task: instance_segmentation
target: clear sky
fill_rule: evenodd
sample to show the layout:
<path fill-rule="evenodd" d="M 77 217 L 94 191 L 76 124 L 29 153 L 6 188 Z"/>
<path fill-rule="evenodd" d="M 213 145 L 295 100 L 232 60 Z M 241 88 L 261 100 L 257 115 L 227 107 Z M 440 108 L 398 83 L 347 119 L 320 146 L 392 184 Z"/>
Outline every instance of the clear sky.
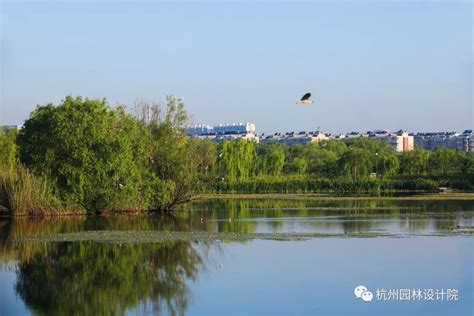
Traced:
<path fill-rule="evenodd" d="M 162 101 L 168 93 L 184 98 L 187 109 L 193 116 L 194 122 L 211 124 L 241 122 L 255 122 L 258 132 L 315 130 L 317 126 L 328 132 L 377 129 L 405 129 L 411 131 L 460 130 L 473 127 L 473 3 L 469 1 L 355 1 L 257 2 L 243 1 L 230 2 L 216 1 L 169 2 L 133 1 L 1 1 L 1 75 L 0 124 L 21 124 L 37 104 L 58 103 L 68 94 L 92 97 L 106 97 L 112 105 L 120 102 L 131 106 L 138 99 Z M 295 101 L 306 92 L 313 92 L 315 104 L 298 106 Z"/>

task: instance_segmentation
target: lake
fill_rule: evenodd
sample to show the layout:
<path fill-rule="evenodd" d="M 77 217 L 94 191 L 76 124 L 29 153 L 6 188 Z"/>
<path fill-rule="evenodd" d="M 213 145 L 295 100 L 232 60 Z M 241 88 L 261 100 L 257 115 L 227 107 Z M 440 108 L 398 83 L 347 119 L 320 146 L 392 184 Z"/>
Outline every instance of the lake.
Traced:
<path fill-rule="evenodd" d="M 188 205 L 173 218 L 158 216 L 101 216 L 68 218 L 0 220 L 0 315 L 56 314 L 65 315 L 139 314 L 192 315 L 472 315 L 474 298 L 473 273 L 474 202 L 465 200 L 347 199 L 260 199 L 256 198 L 194 202 Z M 357 298 L 354 291 L 359 285 L 363 286 Z"/>

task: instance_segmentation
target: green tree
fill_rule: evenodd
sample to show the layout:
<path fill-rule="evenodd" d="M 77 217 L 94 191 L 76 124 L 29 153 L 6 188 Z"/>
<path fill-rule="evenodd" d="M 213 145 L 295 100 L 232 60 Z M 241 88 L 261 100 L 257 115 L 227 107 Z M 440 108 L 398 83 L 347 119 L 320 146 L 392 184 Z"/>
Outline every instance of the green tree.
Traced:
<path fill-rule="evenodd" d="M 448 174 L 450 173 L 461 172 L 462 168 L 463 160 L 463 153 L 455 149 L 449 148 L 438 148 L 432 152 L 428 164 L 429 171 L 432 173 Z"/>
<path fill-rule="evenodd" d="M 327 149 L 314 142 L 313 144 L 307 144 L 307 150 L 305 154 L 307 158 L 308 162 L 308 173 L 319 176 L 333 176 L 335 173 L 335 166 L 337 163 L 338 156 L 337 153 Z"/>
<path fill-rule="evenodd" d="M 390 151 L 383 151 L 380 153 L 376 153 L 376 161 L 375 161 L 377 174 L 381 174 L 383 176 L 392 176 L 397 174 L 399 170 L 400 165 L 398 156 L 397 156 L 396 152 L 390 149 Z"/>
<path fill-rule="evenodd" d="M 168 96 L 165 104 L 141 102 L 136 105 L 136 114 L 151 136 L 151 152 L 149 157 L 152 173 L 165 184 L 161 190 L 157 190 L 152 205 L 154 210 L 161 210 L 170 213 L 176 205 L 190 201 L 193 195 L 199 187 L 199 173 L 214 164 L 214 159 L 210 157 L 216 151 L 213 147 L 196 139 L 189 138 L 186 134 L 186 128 L 189 122 L 188 116 L 184 108 L 184 102 L 172 96 Z"/>
<path fill-rule="evenodd" d="M 401 153 L 400 160 L 400 172 L 403 174 L 413 175 L 418 174 L 418 175 L 425 174 L 427 170 L 428 166 L 428 162 L 430 158 L 430 152 L 423 150 L 414 150 L 410 151 Z"/>
<path fill-rule="evenodd" d="M 251 175 L 255 165 L 255 145 L 253 142 L 245 140 L 240 140 L 236 141 L 225 141 L 218 147 L 218 178 L 230 181 L 242 180 L 246 179 Z"/>
<path fill-rule="evenodd" d="M 205 184 L 212 180 L 217 158 L 217 144 L 207 139 L 191 138 L 190 150 L 195 158 L 196 164 L 196 171 L 198 172 L 199 180 Z"/>
<path fill-rule="evenodd" d="M 372 170 L 372 162 L 370 157 L 370 153 L 366 150 L 357 147 L 355 148 L 350 148 L 339 158 L 338 163 L 340 168 L 340 172 L 344 175 L 350 176 L 354 179 L 358 179 L 367 176 L 370 170 Z"/>
<path fill-rule="evenodd" d="M 474 173 L 474 154 L 470 153 L 464 153 L 463 157 L 461 158 L 460 165 L 460 171 L 465 174 L 468 173 Z"/>
<path fill-rule="evenodd" d="M 274 143 L 266 145 L 258 145 L 256 151 L 258 164 L 256 173 L 263 175 L 271 175 L 275 176 L 280 175 L 283 169 L 285 162 L 285 152 L 286 148 L 284 144 Z"/>
<path fill-rule="evenodd" d="M 0 131 L 0 167 L 10 167 L 14 166 L 17 162 L 17 155 L 18 157 L 17 147 L 15 141 L 18 133 L 17 130 L 11 129 L 5 131 Z"/>
<path fill-rule="evenodd" d="M 377 139 L 365 137 L 359 137 L 357 138 L 356 138 L 345 140 L 346 145 L 349 147 L 354 148 L 358 148 L 366 150 L 366 151 L 374 154 L 377 152 L 382 152 L 387 151 L 392 149 L 389 144 L 385 141 L 384 141 Z"/>
<path fill-rule="evenodd" d="M 147 190 L 144 181 L 147 177 L 147 134 L 133 117 L 125 112 L 124 107 L 110 108 L 105 99 L 97 100 L 68 97 L 58 106 L 51 105 L 39 106 L 25 123 L 17 138 L 20 161 L 39 175 L 46 174 L 55 179 L 62 199 L 80 205 L 89 210 L 117 209 L 132 207 L 148 207 L 144 194 Z"/>
<path fill-rule="evenodd" d="M 291 161 L 286 163 L 285 168 L 286 173 L 289 174 L 294 174 L 301 175 L 306 174 L 308 168 L 308 164 L 307 160 L 303 158 L 296 157 L 291 160 Z"/>

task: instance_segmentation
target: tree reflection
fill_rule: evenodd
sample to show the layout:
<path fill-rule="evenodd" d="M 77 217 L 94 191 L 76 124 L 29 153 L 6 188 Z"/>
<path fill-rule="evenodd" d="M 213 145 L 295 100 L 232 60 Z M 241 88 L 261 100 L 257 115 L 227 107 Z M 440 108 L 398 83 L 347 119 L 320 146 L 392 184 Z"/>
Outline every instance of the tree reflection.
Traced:
<path fill-rule="evenodd" d="M 340 232 L 351 233 L 375 231 L 410 233 L 453 232 L 453 228 L 463 221 L 463 225 L 472 226 L 472 203 L 452 201 L 433 202 L 425 201 L 380 201 L 348 200 L 337 201 L 261 200 L 260 199 L 201 202 L 194 203 L 196 210 L 179 212 L 175 218 L 152 216 L 115 216 L 17 220 L 0 222 L 0 263 L 18 263 L 16 291 L 35 314 L 79 315 L 86 314 L 125 314 L 127 310 L 138 309 L 138 313 L 164 313 L 174 315 L 184 314 L 192 300 L 189 285 L 209 262 L 206 252 L 209 248 L 209 243 L 201 247 L 189 241 L 172 241 L 156 243 L 95 243 L 91 241 L 53 243 L 19 241 L 21 237 L 87 231 L 191 231 L 254 233 L 269 228 L 273 231 L 285 230 L 284 223 L 292 228 L 320 232 Z M 300 219 L 304 226 L 297 226 Z"/>
<path fill-rule="evenodd" d="M 51 243 L 46 251 L 37 253 L 29 260 L 19 263 L 16 290 L 28 306 L 38 314 L 85 315 L 124 314 L 126 310 L 145 303 L 150 304 L 154 312 L 166 312 L 172 315 L 183 315 L 189 303 L 190 293 L 186 281 L 196 279 L 199 268 L 203 263 L 202 256 L 187 242 L 176 242 L 153 244 L 115 244 L 83 242 L 73 243 Z"/>

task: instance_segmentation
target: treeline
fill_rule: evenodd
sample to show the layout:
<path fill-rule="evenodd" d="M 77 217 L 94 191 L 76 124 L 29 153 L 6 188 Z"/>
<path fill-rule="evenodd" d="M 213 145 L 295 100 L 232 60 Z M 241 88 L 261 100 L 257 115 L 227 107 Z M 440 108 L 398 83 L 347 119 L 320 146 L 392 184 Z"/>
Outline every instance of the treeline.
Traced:
<path fill-rule="evenodd" d="M 275 143 L 265 145 L 244 141 L 225 142 L 217 145 L 208 144 L 217 155 L 211 168 L 214 174 L 212 183 L 208 188 L 209 192 L 275 193 L 334 192 L 347 193 L 401 191 L 432 191 L 442 187 L 469 190 L 474 189 L 474 155 L 453 149 L 440 148 L 432 152 L 420 150 L 399 153 L 393 150 L 388 143 L 368 138 L 356 138 L 343 141 L 326 141 L 302 145 L 287 146 Z"/>
<path fill-rule="evenodd" d="M 318 178 L 332 178 L 341 177 L 349 179 L 363 179 L 374 176 L 385 178 L 400 175 L 414 176 L 465 174 L 474 173 L 474 156 L 470 153 L 459 151 L 454 149 L 440 148 L 432 152 L 420 150 L 399 153 L 393 150 L 388 143 L 374 139 L 363 137 L 341 141 L 324 141 L 301 145 L 286 146 L 282 144 L 274 143 L 265 145 L 252 142 L 242 141 L 225 142 L 216 146 L 215 150 L 218 156 L 213 167 L 216 173 L 229 181 L 244 180 L 251 178 L 263 176 L 308 176 Z"/>
<path fill-rule="evenodd" d="M 367 138 L 359 138 L 342 141 L 328 141 L 288 147 L 282 144 L 260 144 L 243 140 L 217 143 L 187 136 L 188 116 L 181 100 L 169 96 L 165 105 L 143 102 L 137 103 L 132 115 L 122 106 L 112 107 L 105 101 L 68 97 L 57 106 L 50 104 L 37 107 L 20 131 L 12 130 L 0 134 L 0 213 L 19 215 L 66 213 L 143 211 L 170 212 L 179 204 L 187 202 L 197 193 L 264 193 L 331 192 L 349 193 L 424 190 L 435 190 L 440 186 L 470 190 L 474 189 L 474 155 L 456 150 L 441 148 L 432 152 L 417 150 L 398 154 L 387 143 Z"/>

